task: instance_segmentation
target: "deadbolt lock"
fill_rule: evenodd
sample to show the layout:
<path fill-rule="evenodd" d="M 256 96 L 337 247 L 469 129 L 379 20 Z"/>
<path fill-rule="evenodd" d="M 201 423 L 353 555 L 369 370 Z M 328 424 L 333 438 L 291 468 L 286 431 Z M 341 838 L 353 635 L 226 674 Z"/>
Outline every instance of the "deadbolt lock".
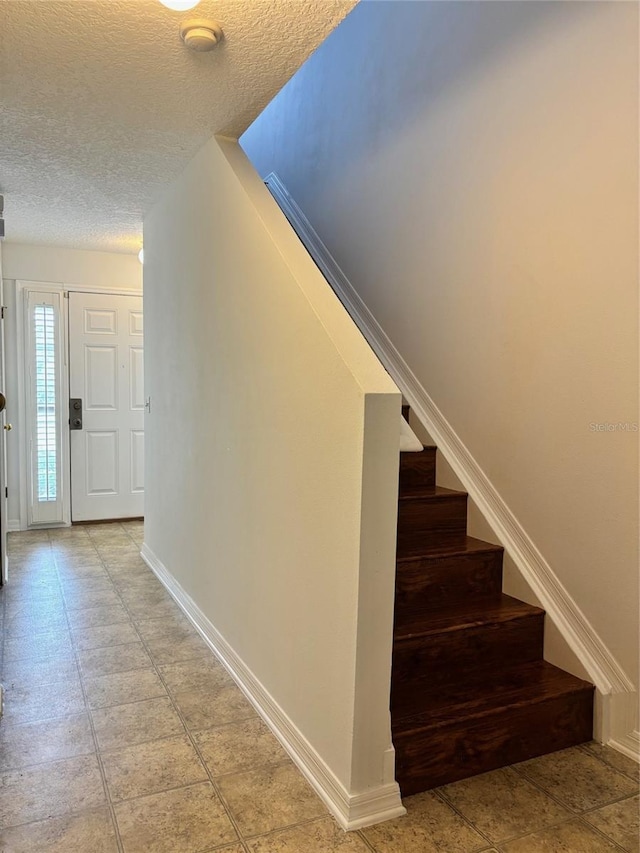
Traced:
<path fill-rule="evenodd" d="M 82 398 L 71 398 L 69 402 L 69 407 L 70 415 L 69 422 L 71 430 L 81 430 L 83 425 L 82 422 Z"/>

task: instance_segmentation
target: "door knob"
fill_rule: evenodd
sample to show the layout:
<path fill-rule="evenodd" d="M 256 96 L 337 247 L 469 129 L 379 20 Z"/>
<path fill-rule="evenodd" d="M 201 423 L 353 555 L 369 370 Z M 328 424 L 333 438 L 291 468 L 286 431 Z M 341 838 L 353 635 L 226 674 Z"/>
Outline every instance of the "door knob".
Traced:
<path fill-rule="evenodd" d="M 4 425 L 4 429 L 8 431 L 11 431 L 12 429 L 12 424 L 10 423 Z"/>

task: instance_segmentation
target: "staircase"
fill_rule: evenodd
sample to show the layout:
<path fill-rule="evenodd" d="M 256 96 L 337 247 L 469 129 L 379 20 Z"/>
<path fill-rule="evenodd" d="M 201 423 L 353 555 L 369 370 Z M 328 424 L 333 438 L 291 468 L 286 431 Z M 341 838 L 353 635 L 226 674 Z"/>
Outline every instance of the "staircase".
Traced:
<path fill-rule="evenodd" d="M 544 611 L 502 593 L 502 548 L 467 536 L 467 493 L 436 487 L 436 447 L 425 447 L 422 452 L 401 453 L 397 548 L 396 596 L 391 701 L 392 732 L 396 755 L 396 777 L 405 796 L 592 739 L 593 686 L 543 661 Z"/>

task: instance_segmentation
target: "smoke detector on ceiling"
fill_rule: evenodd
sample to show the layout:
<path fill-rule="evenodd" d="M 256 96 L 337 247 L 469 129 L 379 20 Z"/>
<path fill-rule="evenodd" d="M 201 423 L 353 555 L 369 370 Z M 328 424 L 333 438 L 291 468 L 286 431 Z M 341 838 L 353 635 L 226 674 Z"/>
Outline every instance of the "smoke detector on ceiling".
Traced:
<path fill-rule="evenodd" d="M 195 51 L 202 52 L 211 50 L 219 43 L 222 38 L 223 34 L 221 27 L 216 21 L 204 19 L 191 19 L 183 22 L 180 27 L 180 35 L 183 41 L 188 48 Z"/>

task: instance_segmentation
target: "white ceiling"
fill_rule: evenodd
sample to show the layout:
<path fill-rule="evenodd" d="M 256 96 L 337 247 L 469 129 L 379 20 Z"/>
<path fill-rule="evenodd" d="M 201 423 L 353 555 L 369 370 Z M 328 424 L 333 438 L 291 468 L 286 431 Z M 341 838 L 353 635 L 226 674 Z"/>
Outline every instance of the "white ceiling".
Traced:
<path fill-rule="evenodd" d="M 0 0 L 0 192 L 5 194 L 6 238 L 11 241 L 125 252 L 136 251 L 141 242 L 143 214 L 200 147 L 215 133 L 238 137 L 304 61 L 355 4 L 356 0 L 204 0 L 192 11 L 178 14 L 151 0 Z M 221 23 L 226 37 L 212 53 L 189 52 L 179 40 L 179 22 L 190 17 L 212 17 Z"/>

